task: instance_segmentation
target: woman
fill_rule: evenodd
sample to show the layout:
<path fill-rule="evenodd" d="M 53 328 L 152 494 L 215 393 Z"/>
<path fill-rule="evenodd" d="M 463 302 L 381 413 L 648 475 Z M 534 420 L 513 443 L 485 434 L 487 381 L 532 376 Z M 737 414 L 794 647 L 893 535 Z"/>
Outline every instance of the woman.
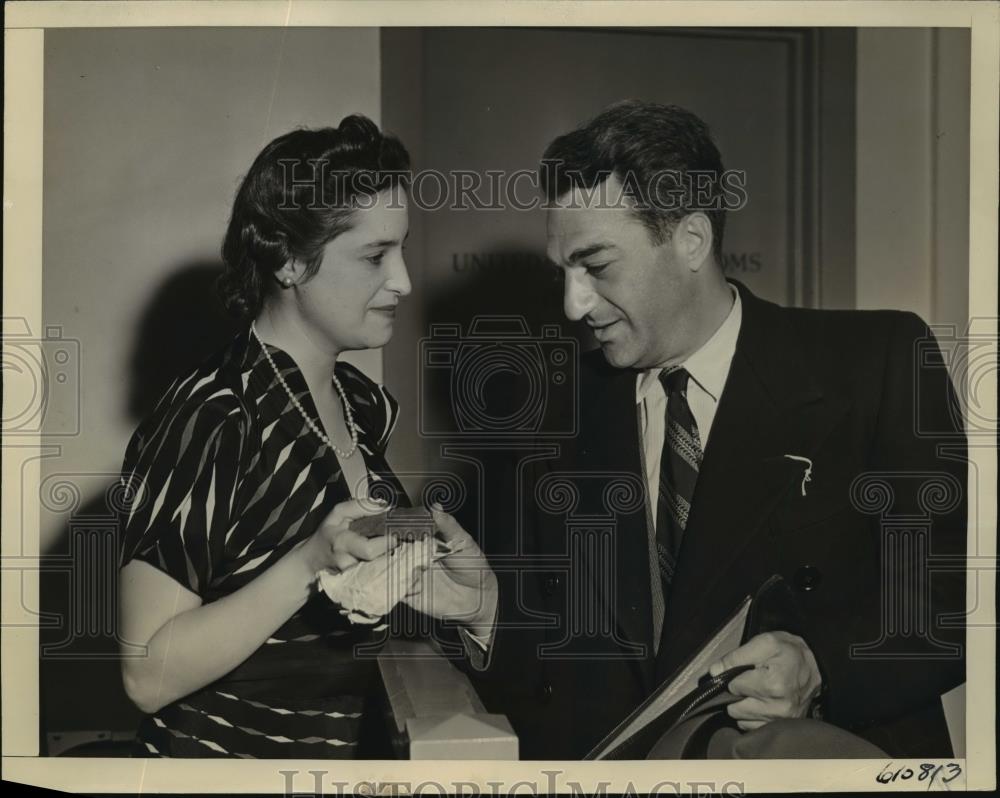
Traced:
<path fill-rule="evenodd" d="M 397 416 L 397 404 L 384 389 L 338 358 L 343 351 L 383 346 L 391 337 L 396 306 L 411 290 L 402 252 L 408 226 L 406 183 L 409 159 L 404 147 L 362 116 L 349 116 L 337 128 L 293 131 L 271 142 L 256 159 L 238 191 L 223 248 L 222 296 L 249 324 L 230 346 L 192 373 L 177 380 L 135 434 L 126 453 L 122 476 L 132 500 L 124 521 L 120 597 L 124 683 L 129 696 L 147 715 L 138 731 L 137 754 L 190 757 L 213 756 L 300 758 L 386 756 L 372 730 L 382 726 L 365 708 L 378 680 L 375 657 L 380 635 L 369 626 L 353 626 L 316 585 L 316 574 L 384 556 L 396 540 L 362 537 L 348 528 L 350 520 L 385 509 L 367 498 L 375 481 L 406 501 L 385 460 L 385 448 Z M 471 565 L 485 565 L 477 547 L 447 514 L 434 513 L 440 534 L 460 544 L 465 565 L 459 570 L 446 558 L 418 579 L 409 602 L 442 617 L 462 616 L 473 633 L 487 630 L 495 601 L 495 580 L 486 568 L 486 599 Z"/>

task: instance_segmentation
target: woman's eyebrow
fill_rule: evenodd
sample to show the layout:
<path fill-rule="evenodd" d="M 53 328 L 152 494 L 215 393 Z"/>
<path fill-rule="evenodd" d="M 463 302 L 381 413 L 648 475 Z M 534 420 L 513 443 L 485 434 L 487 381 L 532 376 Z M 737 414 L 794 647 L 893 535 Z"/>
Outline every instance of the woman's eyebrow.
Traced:
<path fill-rule="evenodd" d="M 361 245 L 360 249 L 379 248 L 390 247 L 399 243 L 399 239 L 382 239 Z"/>

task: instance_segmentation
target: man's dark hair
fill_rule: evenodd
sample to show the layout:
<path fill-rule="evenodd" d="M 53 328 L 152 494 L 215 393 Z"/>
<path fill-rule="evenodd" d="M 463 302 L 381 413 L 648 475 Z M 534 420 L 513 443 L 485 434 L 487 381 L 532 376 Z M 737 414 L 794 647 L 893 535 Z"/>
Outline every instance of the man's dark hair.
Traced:
<path fill-rule="evenodd" d="M 407 187 L 410 164 L 408 152 L 396 138 L 383 134 L 371 120 L 358 114 L 345 117 L 337 128 L 296 129 L 273 140 L 258 155 L 237 192 L 222 249 L 225 270 L 219 281 L 219 292 L 228 310 L 238 317 L 253 318 L 259 313 L 267 293 L 274 288 L 273 276 L 291 257 L 304 262 L 306 279 L 318 271 L 326 244 L 352 226 L 352 215 L 368 199 L 389 188 Z"/>
<path fill-rule="evenodd" d="M 710 220 L 713 234 L 713 250 L 720 263 L 725 222 L 725 210 L 721 196 L 721 183 L 724 170 L 720 154 L 705 123 L 692 113 L 680 107 L 636 100 L 625 100 L 610 106 L 585 125 L 552 141 L 545 151 L 540 169 L 540 182 L 548 203 L 553 203 L 573 188 L 594 189 L 614 174 L 633 203 L 633 211 L 647 228 L 654 242 L 661 243 L 669 238 L 678 221 L 692 211 L 703 210 Z"/>

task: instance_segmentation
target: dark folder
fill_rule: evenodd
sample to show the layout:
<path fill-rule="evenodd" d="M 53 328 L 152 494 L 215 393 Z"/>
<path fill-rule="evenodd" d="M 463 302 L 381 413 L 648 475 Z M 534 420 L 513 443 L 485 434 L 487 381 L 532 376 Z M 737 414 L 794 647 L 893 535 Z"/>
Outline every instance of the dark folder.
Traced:
<path fill-rule="evenodd" d="M 605 737 L 584 759 L 591 760 L 614 759 L 644 759 L 663 736 L 696 713 L 711 705 L 724 706 L 729 682 L 753 666 L 734 668 L 713 677 L 707 676 L 708 666 L 761 632 L 782 629 L 795 633 L 800 626 L 791 591 L 779 575 L 769 578 L 754 595 L 746 597 L 708 640 L 669 678 L 662 684 L 628 717 Z"/>

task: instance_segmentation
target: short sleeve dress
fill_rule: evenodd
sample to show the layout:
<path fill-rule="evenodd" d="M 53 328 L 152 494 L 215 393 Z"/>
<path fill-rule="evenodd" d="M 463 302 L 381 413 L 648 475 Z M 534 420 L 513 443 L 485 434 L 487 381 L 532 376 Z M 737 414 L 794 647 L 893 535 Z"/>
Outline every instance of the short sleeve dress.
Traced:
<path fill-rule="evenodd" d="M 137 558 L 162 571 L 209 603 L 240 589 L 314 532 L 335 505 L 352 496 L 334 453 L 312 432 L 282 386 L 256 338 L 247 331 L 198 369 L 175 382 L 133 436 L 126 452 L 122 476 L 131 503 L 123 509 L 120 566 Z M 380 685 L 376 657 L 385 633 L 376 627 L 351 625 L 324 593 L 318 592 L 260 648 L 225 677 L 143 719 L 137 734 L 135 754 L 147 756 L 273 758 L 350 758 L 387 755 L 379 719 L 369 709 Z M 347 363 L 338 363 L 335 371 L 351 405 L 358 432 L 359 450 L 369 471 L 369 491 L 407 505 L 405 494 L 385 461 L 385 447 L 397 417 L 397 404 L 384 389 Z M 289 354 L 267 344 L 275 365 L 308 414 L 318 417 L 304 378 Z M 225 642 L 206 639 L 205 648 Z"/>

